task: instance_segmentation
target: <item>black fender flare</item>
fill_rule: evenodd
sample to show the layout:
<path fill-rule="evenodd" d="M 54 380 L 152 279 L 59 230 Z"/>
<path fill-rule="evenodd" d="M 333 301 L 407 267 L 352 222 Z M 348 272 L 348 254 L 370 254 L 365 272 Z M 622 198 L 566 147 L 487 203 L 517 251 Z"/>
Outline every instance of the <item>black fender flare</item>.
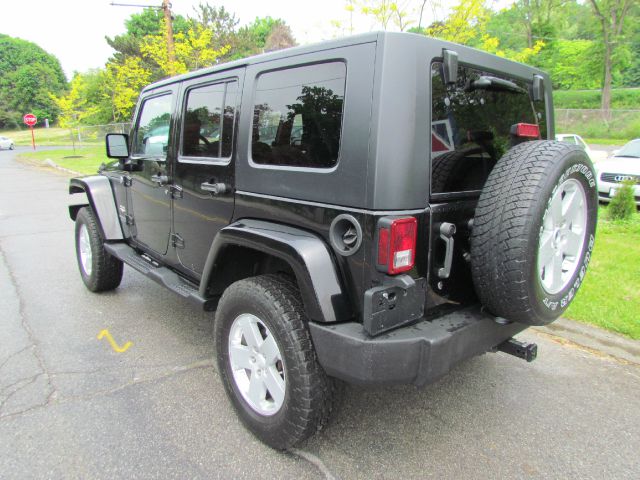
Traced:
<path fill-rule="evenodd" d="M 118 211 L 110 181 L 106 176 L 98 175 L 84 177 L 71 179 L 69 185 L 69 194 L 86 193 L 87 201 L 98 218 L 101 231 L 105 240 L 123 240 L 124 237 L 119 218 Z M 78 211 L 83 205 L 72 205 L 68 207 L 71 220 L 75 220 Z"/>
<path fill-rule="evenodd" d="M 297 228 L 266 221 L 250 219 L 244 219 L 235 222 L 220 230 L 214 239 L 207 258 L 200 287 L 200 295 L 206 296 L 209 282 L 216 274 L 216 265 L 224 253 L 225 248 L 230 245 L 250 248 L 279 258 L 287 262 L 295 274 L 309 320 L 326 323 L 349 320 L 352 316 L 350 305 L 341 285 L 333 259 L 325 242 L 319 237 L 309 232 Z"/>

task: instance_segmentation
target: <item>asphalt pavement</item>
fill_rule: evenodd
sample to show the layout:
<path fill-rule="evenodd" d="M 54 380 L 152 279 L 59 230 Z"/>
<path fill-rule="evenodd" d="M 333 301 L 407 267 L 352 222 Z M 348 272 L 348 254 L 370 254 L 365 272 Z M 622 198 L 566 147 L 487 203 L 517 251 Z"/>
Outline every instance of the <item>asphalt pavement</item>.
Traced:
<path fill-rule="evenodd" d="M 121 287 L 108 294 L 92 294 L 83 286 L 77 269 L 73 243 L 73 225 L 68 216 L 67 175 L 58 171 L 15 163 L 14 152 L 1 151 L 0 156 L 0 444 L 0 479 L 50 478 L 226 478 L 302 479 L 319 478 L 365 479 L 478 478 L 638 478 L 640 470 L 640 365 L 566 343 L 542 332 L 529 330 L 520 337 L 539 344 L 539 358 L 531 364 L 504 354 L 489 354 L 467 361 L 437 383 L 426 388 L 401 387 L 372 389 L 348 387 L 342 406 L 327 429 L 289 454 L 266 448 L 241 426 L 230 407 L 212 359 L 211 314 L 205 314 L 127 267 Z M 117 349 L 127 350 L 118 354 L 106 338 L 96 338 L 107 328 Z"/>

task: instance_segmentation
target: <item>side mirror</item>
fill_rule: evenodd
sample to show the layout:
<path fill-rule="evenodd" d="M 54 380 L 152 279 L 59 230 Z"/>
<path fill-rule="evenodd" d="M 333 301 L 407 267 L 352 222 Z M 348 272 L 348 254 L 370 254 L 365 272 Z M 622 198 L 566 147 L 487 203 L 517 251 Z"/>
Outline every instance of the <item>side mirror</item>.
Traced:
<path fill-rule="evenodd" d="M 117 159 L 125 159 L 129 157 L 128 135 L 124 134 L 119 134 L 111 133 L 106 135 L 106 149 L 107 157 Z"/>

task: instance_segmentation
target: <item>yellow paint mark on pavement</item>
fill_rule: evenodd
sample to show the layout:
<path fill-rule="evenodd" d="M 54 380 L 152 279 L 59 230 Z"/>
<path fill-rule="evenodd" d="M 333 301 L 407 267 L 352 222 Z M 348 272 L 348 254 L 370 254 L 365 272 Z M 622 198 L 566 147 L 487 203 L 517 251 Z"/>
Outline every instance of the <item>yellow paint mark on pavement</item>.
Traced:
<path fill-rule="evenodd" d="M 117 344 L 109 332 L 108 329 L 104 329 L 98 334 L 97 339 L 100 340 L 105 337 L 108 341 L 115 352 L 122 353 L 126 351 L 132 346 L 132 342 L 127 342 L 121 347 Z"/>

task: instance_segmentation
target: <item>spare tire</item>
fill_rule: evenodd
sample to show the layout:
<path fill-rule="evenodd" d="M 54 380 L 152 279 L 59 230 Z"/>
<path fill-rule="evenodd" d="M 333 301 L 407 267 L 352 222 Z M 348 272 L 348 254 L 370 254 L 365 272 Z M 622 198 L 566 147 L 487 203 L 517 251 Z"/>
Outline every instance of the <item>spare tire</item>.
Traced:
<path fill-rule="evenodd" d="M 476 208 L 471 239 L 471 266 L 475 289 L 484 307 L 498 317 L 531 325 L 549 324 L 564 312 L 574 297 L 584 278 L 594 244 L 598 208 L 596 178 L 592 163 L 584 151 L 576 146 L 553 141 L 531 141 L 514 146 L 500 159 L 488 177 Z"/>

